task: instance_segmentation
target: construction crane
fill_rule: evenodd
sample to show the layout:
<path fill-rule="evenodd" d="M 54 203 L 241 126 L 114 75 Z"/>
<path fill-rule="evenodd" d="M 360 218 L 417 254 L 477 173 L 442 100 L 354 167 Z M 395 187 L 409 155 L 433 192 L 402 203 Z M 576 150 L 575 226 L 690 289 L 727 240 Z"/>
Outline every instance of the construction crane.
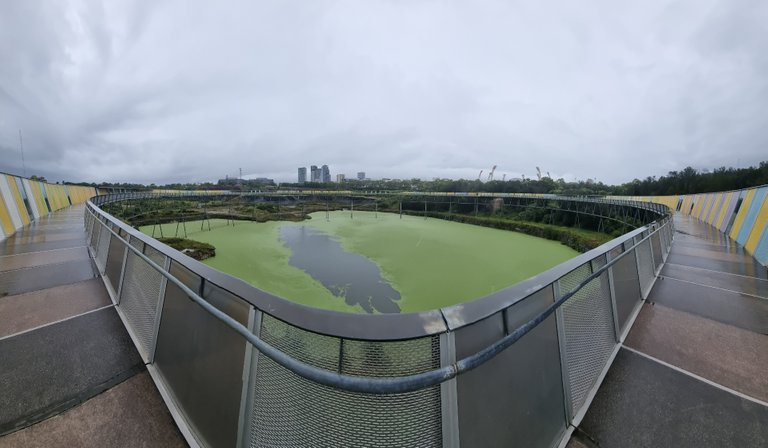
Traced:
<path fill-rule="evenodd" d="M 488 181 L 492 181 L 493 180 L 493 176 L 495 171 L 497 167 L 497 165 L 493 165 L 493 166 L 489 174 L 487 179 Z"/>
<path fill-rule="evenodd" d="M 479 172 L 477 180 L 481 180 L 481 177 L 484 170 L 480 170 L 480 174 Z"/>
<path fill-rule="evenodd" d="M 538 167 L 536 167 L 537 175 L 538 180 L 541 180 L 541 172 L 540 167 L 536 166 Z"/>

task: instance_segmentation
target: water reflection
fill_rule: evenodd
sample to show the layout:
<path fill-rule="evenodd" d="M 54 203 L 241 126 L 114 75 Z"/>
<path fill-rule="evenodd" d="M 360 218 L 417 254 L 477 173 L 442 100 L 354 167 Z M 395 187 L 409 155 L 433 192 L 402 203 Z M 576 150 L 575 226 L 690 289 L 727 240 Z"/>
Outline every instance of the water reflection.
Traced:
<path fill-rule="evenodd" d="M 396 290 L 382 277 L 378 266 L 370 260 L 358 254 L 345 251 L 336 239 L 311 227 L 300 225 L 283 225 L 280 229 L 281 240 L 292 250 L 288 264 L 303 270 L 317 280 L 336 296 L 344 298 L 347 304 L 352 305 L 359 304 L 366 312 L 399 313 L 400 309 L 396 301 L 400 299 L 400 293 Z"/>

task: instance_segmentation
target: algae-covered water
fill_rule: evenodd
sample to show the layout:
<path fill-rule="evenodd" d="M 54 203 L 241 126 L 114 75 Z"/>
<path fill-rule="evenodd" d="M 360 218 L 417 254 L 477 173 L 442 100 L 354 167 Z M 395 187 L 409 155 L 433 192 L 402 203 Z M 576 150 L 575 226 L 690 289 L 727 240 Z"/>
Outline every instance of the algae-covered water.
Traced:
<path fill-rule="evenodd" d="M 518 233 L 440 220 L 384 213 L 361 212 L 335 211 L 327 221 L 324 212 L 314 213 L 311 220 L 300 222 L 257 222 L 238 221 L 232 226 L 221 220 L 211 220 L 211 230 L 197 222 L 186 223 L 188 238 L 212 244 L 216 247 L 216 256 L 203 262 L 209 266 L 244 280 L 265 291 L 313 307 L 349 312 L 414 312 L 430 310 L 471 300 L 510 286 L 576 256 L 577 252 L 559 243 Z M 173 223 L 162 226 L 165 237 L 174 235 L 177 226 Z M 152 235 L 152 225 L 140 230 Z"/>

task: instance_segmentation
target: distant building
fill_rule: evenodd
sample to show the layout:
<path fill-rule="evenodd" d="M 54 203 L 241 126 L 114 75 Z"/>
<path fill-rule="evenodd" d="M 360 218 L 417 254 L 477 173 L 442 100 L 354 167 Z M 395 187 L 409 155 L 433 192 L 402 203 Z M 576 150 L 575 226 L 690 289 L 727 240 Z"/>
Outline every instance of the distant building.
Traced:
<path fill-rule="evenodd" d="M 322 165 L 321 172 L 321 182 L 326 183 L 330 183 L 331 181 L 331 177 L 328 165 Z"/>
<path fill-rule="evenodd" d="M 336 177 L 336 182 L 339 183 L 343 183 L 345 180 L 345 175 L 343 174 L 337 174 Z"/>
<path fill-rule="evenodd" d="M 307 171 L 306 167 L 299 167 L 298 170 L 298 183 L 302 184 L 307 182 Z"/>
<path fill-rule="evenodd" d="M 316 165 L 312 165 L 310 169 L 311 181 L 312 182 L 321 182 L 321 171 Z"/>
<path fill-rule="evenodd" d="M 357 179 L 360 180 L 365 180 L 365 172 L 358 172 L 357 175 Z"/>

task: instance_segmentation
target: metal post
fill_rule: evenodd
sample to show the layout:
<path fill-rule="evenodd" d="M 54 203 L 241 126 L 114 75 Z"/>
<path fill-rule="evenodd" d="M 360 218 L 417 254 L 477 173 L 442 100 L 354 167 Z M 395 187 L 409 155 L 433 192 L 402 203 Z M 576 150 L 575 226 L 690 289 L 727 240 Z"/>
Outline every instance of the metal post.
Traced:
<path fill-rule="evenodd" d="M 161 281 L 159 289 L 157 306 L 155 314 L 154 325 L 151 344 L 148 355 L 148 363 L 152 364 L 154 361 L 158 339 L 159 333 L 159 329 L 167 285 L 167 278 L 161 275 Z M 171 258 L 166 256 L 164 258 L 163 269 L 167 272 L 170 268 Z"/>
<path fill-rule="evenodd" d="M 458 379 L 454 378 L 441 384 L 440 389 L 441 397 L 442 431 L 443 441 L 442 446 L 445 448 L 456 448 L 460 447 L 458 411 L 458 403 L 457 380 Z M 447 366 L 452 365 L 456 362 L 455 333 L 450 332 L 440 334 L 440 358 L 441 366 Z"/>
<path fill-rule="evenodd" d="M 246 344 L 242 378 L 242 385 L 238 426 L 237 447 L 250 447 L 250 435 L 255 428 L 251 428 L 251 421 L 250 417 L 253 412 L 254 391 L 257 372 L 259 352 L 250 344 Z M 248 327 L 254 335 L 260 335 L 262 316 L 262 311 L 251 307 L 249 314 Z"/>
<path fill-rule="evenodd" d="M 611 303 L 615 334 L 615 340 L 620 343 L 621 341 L 621 333 L 620 324 L 618 318 L 615 287 L 614 281 L 614 277 L 613 266 L 608 269 L 609 296 L 610 295 L 609 299 Z M 606 256 L 606 263 L 611 262 L 610 251 L 605 254 Z"/>
<path fill-rule="evenodd" d="M 126 269 L 128 254 L 129 250 L 127 246 L 130 242 L 131 238 L 131 235 L 126 235 L 124 246 L 124 253 L 122 259 L 122 265 L 119 279 L 118 280 L 117 290 L 115 300 L 115 305 L 119 305 L 120 303 Z"/>
<path fill-rule="evenodd" d="M 570 424 L 574 416 L 568 366 L 567 359 L 567 343 L 565 335 L 565 324 L 563 307 L 556 309 L 556 325 L 558 340 L 561 369 L 561 377 L 563 390 L 564 406 L 566 421 Z M 561 296 L 559 280 L 552 283 L 554 299 L 556 300 Z"/>

